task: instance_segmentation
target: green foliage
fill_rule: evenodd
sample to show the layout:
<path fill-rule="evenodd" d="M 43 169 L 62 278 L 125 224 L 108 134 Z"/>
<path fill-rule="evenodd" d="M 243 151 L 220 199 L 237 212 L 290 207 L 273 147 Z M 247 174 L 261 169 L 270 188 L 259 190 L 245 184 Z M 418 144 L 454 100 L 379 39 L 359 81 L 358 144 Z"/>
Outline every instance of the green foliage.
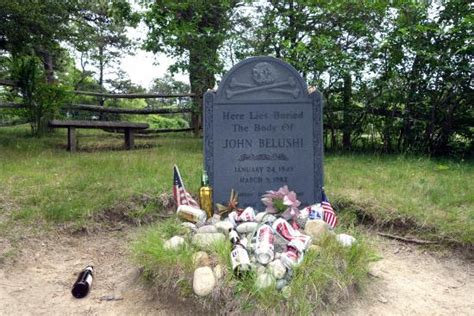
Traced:
<path fill-rule="evenodd" d="M 145 47 L 148 51 L 163 52 L 178 59 L 172 70 L 180 69 L 189 72 L 190 76 L 191 92 L 202 94 L 209 88 L 213 88 L 215 83 L 214 75 L 220 71 L 222 67 L 218 54 L 218 50 L 222 44 L 230 27 L 230 16 L 233 8 L 238 4 L 235 0 L 189 1 L 159 0 L 161 1 L 143 1 L 147 10 L 144 15 L 144 20 L 149 29 Z"/>
<path fill-rule="evenodd" d="M 13 56 L 29 55 L 34 51 L 57 49 L 59 42 L 68 38 L 70 34 L 68 24 L 70 16 L 75 9 L 76 1 L 69 1 L 44 0 L 42 1 L 0 1 L 0 51 L 4 50 L 10 52 Z"/>
<path fill-rule="evenodd" d="M 472 17 L 473 8 L 468 1 L 451 0 L 440 4 L 432 2 L 331 1 L 272 1 L 261 6 L 261 14 L 254 25 L 249 55 L 272 55 L 284 59 L 297 68 L 311 85 L 316 86 L 325 96 L 325 129 L 330 137 L 326 139 L 326 145 L 335 148 L 353 149 L 363 146 L 388 152 L 421 152 L 438 155 L 455 154 L 469 154 L 474 144 L 472 140 L 472 96 L 471 71 L 474 65 L 472 57 Z"/>
<path fill-rule="evenodd" d="M 33 134 L 39 136 L 45 133 L 47 129 L 47 121 L 55 117 L 60 107 L 65 104 L 71 96 L 66 87 L 56 83 L 45 83 L 44 71 L 38 58 L 26 56 L 26 57 L 17 58 L 13 59 L 11 70 L 11 76 L 17 82 L 19 91 L 26 109 L 18 111 L 19 116 L 25 118 L 31 125 Z"/>
<path fill-rule="evenodd" d="M 158 115 L 150 115 L 148 119 L 148 121 L 150 124 L 150 128 L 160 129 L 187 128 L 189 127 L 189 123 L 185 120 L 183 118 L 177 117 L 171 118 Z"/>
<path fill-rule="evenodd" d="M 71 27 L 73 35 L 70 40 L 75 48 L 81 55 L 81 61 L 86 60 L 91 61 L 94 66 L 98 69 L 98 74 L 97 81 L 101 90 L 104 90 L 104 74 L 107 68 L 117 61 L 123 54 L 128 53 L 134 48 L 134 42 L 126 36 L 126 27 L 135 27 L 139 20 L 139 14 L 133 11 L 129 1 L 121 0 L 102 0 L 100 1 L 87 1 L 80 4 L 79 9 L 76 14 L 77 17 Z M 85 65 L 83 62 L 83 70 L 85 70 Z"/>

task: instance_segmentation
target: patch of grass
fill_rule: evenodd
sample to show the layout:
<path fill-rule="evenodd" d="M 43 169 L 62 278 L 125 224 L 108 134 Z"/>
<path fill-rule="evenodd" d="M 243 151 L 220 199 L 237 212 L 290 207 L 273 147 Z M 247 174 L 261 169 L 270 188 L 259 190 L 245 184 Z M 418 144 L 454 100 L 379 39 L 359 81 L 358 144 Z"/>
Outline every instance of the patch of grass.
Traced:
<path fill-rule="evenodd" d="M 185 230 L 176 218 L 164 221 L 145 230 L 133 245 L 133 249 L 137 262 L 145 268 L 146 272 L 150 276 L 159 280 L 160 286 L 174 288 L 180 285 L 179 281 L 183 276 L 187 275 L 193 271 L 192 255 L 195 251 L 187 242 L 185 246 L 176 249 L 167 249 L 164 245 L 165 241 L 175 235 L 185 235 Z"/>
<path fill-rule="evenodd" d="M 179 165 L 184 180 L 190 191 L 196 191 L 199 186 L 200 169 L 202 156 L 200 140 L 192 137 L 179 135 L 149 139 L 136 139 L 137 144 L 145 142 L 154 144 L 150 148 L 131 151 L 121 151 L 99 150 L 91 152 L 68 153 L 65 149 L 66 135 L 64 131 L 59 131 L 47 138 L 38 139 L 28 136 L 28 127 L 0 129 L 0 192 L 6 192 L 19 205 L 19 209 L 11 214 L 12 218 L 30 220 L 45 219 L 58 222 L 82 220 L 121 201 L 140 194 L 158 195 L 171 189 L 172 175 L 172 168 L 175 163 Z M 116 141 L 122 146 L 123 138 L 100 131 L 80 130 L 79 142 L 90 149 L 94 146 Z M 136 215 L 139 216 L 142 211 L 138 210 Z"/>
<path fill-rule="evenodd" d="M 71 154 L 66 151 L 66 130 L 60 130 L 49 136 L 39 139 L 29 136 L 29 126 L 18 127 L 0 128 L 0 191 L 4 198 L 0 200 L 0 211 L 2 200 L 15 205 L 15 210 L 9 213 L 10 218 L 28 222 L 47 220 L 52 222 L 83 221 L 121 202 L 141 194 L 154 196 L 171 191 L 172 165 L 179 165 L 187 190 L 197 192 L 200 182 L 200 174 L 202 163 L 202 140 L 187 134 L 166 135 L 153 138 L 137 138 L 138 149 L 133 151 L 115 150 L 123 147 L 122 135 L 106 133 L 98 130 L 79 130 L 79 153 Z M 356 154 L 327 154 L 325 158 L 325 186 L 327 194 L 341 216 L 348 212 L 338 206 L 354 205 L 379 222 L 406 221 L 413 223 L 415 228 L 413 233 L 418 234 L 417 228 L 424 228 L 431 232 L 430 238 L 439 238 L 467 244 L 474 244 L 474 187 L 471 182 L 474 177 L 474 165 L 471 161 L 443 160 L 409 156 Z M 148 214 L 149 209 L 138 209 L 134 213 L 137 219 Z"/>
<path fill-rule="evenodd" d="M 230 256 L 231 247 L 229 241 L 216 243 L 214 247 L 206 251 L 212 256 L 211 265 L 219 264 L 225 267 L 224 275 L 210 297 L 202 298 L 194 296 L 192 292 L 192 282 L 193 272 L 196 267 L 192 261 L 192 254 L 200 250 L 191 244 L 187 236 L 187 245 L 176 250 L 168 250 L 163 247 L 164 241 L 175 235 L 186 235 L 176 219 L 171 219 L 159 224 L 155 225 L 143 233 L 133 244 L 133 252 L 136 260 L 144 269 L 149 281 L 160 289 L 165 289 L 169 294 L 172 289 L 177 294 L 189 298 L 193 298 L 204 306 L 210 308 L 217 308 L 220 313 L 234 312 L 241 313 L 288 313 L 302 315 L 329 309 L 339 301 L 350 296 L 350 292 L 359 287 L 364 283 L 367 277 L 368 262 L 377 259 L 370 250 L 363 237 L 355 231 L 351 232 L 358 238 L 358 242 L 350 247 L 342 247 L 335 239 L 333 235 L 328 235 L 320 241 L 321 251 L 308 251 L 301 266 L 294 270 L 292 279 L 289 284 L 289 295 L 285 295 L 274 287 L 260 289 L 256 287 L 256 276 L 254 272 L 241 279 L 234 278 L 231 267 Z"/>
<path fill-rule="evenodd" d="M 347 205 L 356 204 L 378 222 L 413 222 L 415 234 L 417 227 L 425 231 L 431 231 L 431 238 L 453 240 L 461 243 L 474 244 L 474 187 L 471 182 L 474 175 L 474 167 L 473 162 L 429 159 L 425 157 L 362 155 L 353 155 L 330 155 L 326 157 L 325 163 L 326 191 L 335 204 Z"/>

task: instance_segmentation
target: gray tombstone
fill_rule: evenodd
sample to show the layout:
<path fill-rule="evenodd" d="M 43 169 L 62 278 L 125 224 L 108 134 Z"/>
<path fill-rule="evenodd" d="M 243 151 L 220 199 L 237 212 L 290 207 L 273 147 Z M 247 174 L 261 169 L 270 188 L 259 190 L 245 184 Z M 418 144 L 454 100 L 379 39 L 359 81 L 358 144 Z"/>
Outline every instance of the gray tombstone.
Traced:
<path fill-rule="evenodd" d="M 259 210 L 265 209 L 260 200 L 266 190 L 276 190 L 286 184 L 291 191 L 295 191 L 303 206 L 321 201 L 321 191 L 323 183 L 322 106 L 322 95 L 318 92 L 308 93 L 307 85 L 295 69 L 290 65 L 278 59 L 270 57 L 253 57 L 245 60 L 233 67 L 224 77 L 217 91 L 207 91 L 204 96 L 204 159 L 210 182 L 214 189 L 214 203 L 226 204 L 233 188 L 239 193 L 239 207 L 252 206 Z"/>

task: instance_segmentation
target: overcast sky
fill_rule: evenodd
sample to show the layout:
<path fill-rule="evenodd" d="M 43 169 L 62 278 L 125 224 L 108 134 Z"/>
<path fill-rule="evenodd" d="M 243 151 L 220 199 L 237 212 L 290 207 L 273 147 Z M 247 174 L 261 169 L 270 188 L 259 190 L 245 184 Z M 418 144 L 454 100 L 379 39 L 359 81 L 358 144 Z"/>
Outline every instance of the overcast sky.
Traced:
<path fill-rule="evenodd" d="M 168 67 L 174 63 L 174 60 L 161 53 L 156 55 L 138 48 L 136 50 L 134 55 L 127 55 L 121 58 L 115 66 L 126 72 L 133 83 L 138 84 L 146 88 L 150 88 L 153 79 L 163 77 L 168 71 Z M 137 28 L 128 28 L 127 35 L 132 39 L 142 41 L 146 35 L 146 26 L 141 22 Z M 178 73 L 173 76 L 177 80 L 189 83 L 188 75 L 183 73 Z M 105 79 L 114 79 L 117 77 L 111 72 L 106 70 L 104 74 Z M 76 67 L 81 69 L 79 56 L 76 56 Z M 88 65 L 86 69 L 91 69 L 95 70 L 92 65 Z"/>
<path fill-rule="evenodd" d="M 154 78 L 163 77 L 168 71 L 168 67 L 174 63 L 174 60 L 161 53 L 156 55 L 150 52 L 147 52 L 141 49 L 137 49 L 135 54 L 131 56 L 126 56 L 121 59 L 119 65 L 129 76 L 132 82 L 139 84 L 145 88 L 149 88 Z M 132 39 L 141 41 L 145 39 L 147 31 L 147 28 L 142 21 L 137 28 L 128 28 L 127 36 Z M 188 74 L 179 73 L 174 75 L 175 79 L 189 83 Z"/>

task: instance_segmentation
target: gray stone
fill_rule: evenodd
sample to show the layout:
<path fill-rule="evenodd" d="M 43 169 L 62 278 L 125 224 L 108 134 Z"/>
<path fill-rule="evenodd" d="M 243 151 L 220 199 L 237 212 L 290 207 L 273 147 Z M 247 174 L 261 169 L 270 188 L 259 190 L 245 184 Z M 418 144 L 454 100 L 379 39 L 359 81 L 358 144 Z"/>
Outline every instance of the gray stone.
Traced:
<path fill-rule="evenodd" d="M 214 225 L 216 227 L 218 231 L 227 235 L 228 235 L 229 231 L 229 229 L 231 229 L 234 227 L 231 222 L 227 221 L 229 220 L 226 220 L 218 222 Z"/>
<path fill-rule="evenodd" d="M 268 267 L 269 271 L 277 280 L 280 279 L 284 278 L 284 277 L 286 273 L 286 268 L 283 264 L 280 259 L 276 259 L 268 264 Z"/>
<path fill-rule="evenodd" d="M 201 267 L 197 268 L 194 272 L 193 281 L 193 289 L 195 294 L 199 296 L 206 296 L 210 294 L 214 288 L 216 284 L 216 279 L 213 272 L 212 268 L 205 266 L 207 267 Z"/>
<path fill-rule="evenodd" d="M 202 248 L 208 248 L 217 242 L 222 241 L 226 239 L 225 235 L 221 233 L 196 233 L 193 237 L 192 239 L 192 243 Z"/>
<path fill-rule="evenodd" d="M 166 241 L 165 240 L 164 247 L 166 249 L 177 249 L 184 245 L 185 243 L 185 241 L 183 237 L 177 236 L 175 236 L 170 239 Z"/>
<path fill-rule="evenodd" d="M 266 190 L 275 190 L 287 183 L 290 190 L 297 192 L 302 205 L 310 205 L 321 201 L 322 175 L 322 94 L 317 91 L 308 94 L 307 85 L 295 69 L 287 63 L 273 57 L 254 57 L 242 61 L 231 69 L 223 78 L 217 90 L 207 92 L 204 96 L 204 152 L 205 166 L 209 176 L 210 183 L 214 189 L 214 203 L 227 204 L 231 189 L 235 189 L 239 194 L 239 205 L 262 209 L 261 196 Z"/>
<path fill-rule="evenodd" d="M 276 286 L 277 290 L 280 290 L 288 284 L 288 281 L 284 279 L 281 279 L 276 281 Z"/>
<path fill-rule="evenodd" d="M 197 233 L 216 233 L 218 232 L 217 228 L 213 225 L 207 225 L 200 227 L 197 229 Z"/>
<path fill-rule="evenodd" d="M 238 233 L 243 234 L 251 233 L 255 231 L 257 229 L 258 223 L 254 222 L 245 222 L 243 223 L 238 225 L 236 229 Z"/>
<path fill-rule="evenodd" d="M 319 220 L 311 220 L 307 221 L 305 227 L 304 231 L 306 235 L 307 235 L 313 238 L 312 239 L 313 243 L 318 243 L 325 234 L 328 233 L 330 227 L 325 221 L 321 220 L 317 219 Z"/>
<path fill-rule="evenodd" d="M 275 281 L 274 277 L 270 274 L 268 273 L 264 273 L 256 277 L 257 278 L 255 284 L 256 288 L 261 289 L 263 289 L 269 287 L 273 285 Z"/>

